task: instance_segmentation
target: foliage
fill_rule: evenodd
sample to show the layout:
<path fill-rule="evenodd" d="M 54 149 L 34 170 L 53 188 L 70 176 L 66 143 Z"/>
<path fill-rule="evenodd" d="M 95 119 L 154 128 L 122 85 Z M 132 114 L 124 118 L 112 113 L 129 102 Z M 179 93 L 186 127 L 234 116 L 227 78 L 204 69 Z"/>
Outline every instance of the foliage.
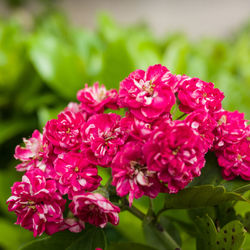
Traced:
<path fill-rule="evenodd" d="M 200 77 L 206 81 L 211 81 L 224 92 L 227 97 L 224 102 L 224 107 L 230 110 L 239 110 L 246 113 L 246 117 L 250 119 L 250 101 L 248 91 L 250 84 L 250 25 L 246 27 L 233 36 L 223 40 L 209 38 L 191 43 L 184 34 L 173 34 L 157 40 L 146 27 L 141 25 L 122 28 L 107 16 L 100 16 L 97 29 L 93 32 L 85 29 L 72 27 L 62 15 L 56 13 L 34 19 L 33 28 L 28 31 L 14 20 L 0 21 L 0 148 L 1 152 L 0 173 L 0 224 L 1 232 L 0 249 L 15 249 L 32 238 L 31 234 L 22 230 L 13 225 L 14 219 L 8 212 L 4 202 L 10 194 L 10 185 L 21 177 L 13 169 L 13 148 L 21 142 L 21 137 L 28 135 L 37 127 L 42 127 L 48 119 L 53 118 L 69 100 L 73 100 L 77 90 L 83 87 L 86 81 L 91 84 L 98 80 L 109 88 L 117 88 L 120 81 L 136 68 L 145 68 L 156 63 L 163 63 L 174 73 L 186 74 Z M 245 247 L 250 237 L 245 232 L 241 223 L 234 220 L 239 218 L 249 232 L 249 214 L 236 216 L 241 211 L 234 211 L 233 207 L 238 200 L 245 201 L 249 198 L 243 194 L 250 189 L 248 183 L 238 179 L 226 182 L 222 178 L 215 162 L 211 162 L 208 168 L 203 170 L 202 175 L 191 183 L 189 187 L 175 195 L 166 195 L 155 201 L 152 213 L 156 213 L 159 220 L 152 222 L 150 212 L 143 223 L 145 236 L 141 231 L 141 221 L 125 211 L 120 216 L 125 218 L 117 228 L 110 231 L 104 230 L 107 240 L 102 230 L 90 228 L 80 235 L 64 232 L 51 237 L 36 240 L 23 246 L 23 249 L 56 249 L 55 245 L 61 249 L 92 249 L 99 247 L 109 250 L 118 249 L 170 249 L 181 244 L 182 249 L 193 249 L 196 240 L 197 249 L 217 249 L 218 245 L 227 249 L 239 249 L 246 237 Z M 134 203 L 143 213 L 147 213 L 148 201 L 145 197 Z M 226 203 L 233 211 L 232 221 L 222 217 Z M 169 245 L 165 241 L 166 234 L 174 239 L 174 243 Z M 201 198 L 198 203 L 192 203 L 192 197 L 197 195 Z M 244 202 L 243 206 L 249 211 L 250 204 Z M 198 238 L 194 237 L 194 230 L 200 231 Z M 210 223 L 207 234 L 206 223 Z M 225 236 L 224 231 L 231 232 Z M 108 248 L 106 242 L 112 243 Z M 158 223 L 164 226 L 159 228 Z"/>

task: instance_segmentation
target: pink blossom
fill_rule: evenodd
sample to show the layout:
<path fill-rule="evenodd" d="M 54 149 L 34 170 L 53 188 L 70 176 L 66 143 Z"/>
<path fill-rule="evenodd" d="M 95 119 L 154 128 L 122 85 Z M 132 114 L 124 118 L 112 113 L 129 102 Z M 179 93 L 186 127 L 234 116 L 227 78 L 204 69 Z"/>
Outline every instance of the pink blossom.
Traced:
<path fill-rule="evenodd" d="M 69 111 L 75 113 L 81 113 L 83 117 L 83 118 L 85 122 L 88 118 L 88 114 L 87 112 L 82 110 L 80 104 L 79 104 L 75 102 L 70 102 L 64 110 L 65 111 Z"/>
<path fill-rule="evenodd" d="M 58 116 L 58 119 L 53 119 L 47 122 L 45 126 L 44 135 L 50 144 L 51 143 L 54 147 L 54 152 L 57 154 L 70 150 L 78 150 L 80 149 L 81 141 L 81 135 L 80 131 L 82 126 L 84 123 L 84 116 L 80 113 L 74 113 L 70 111 L 63 111 L 65 112 L 61 112 Z"/>
<path fill-rule="evenodd" d="M 163 122 L 172 121 L 171 113 L 167 113 L 163 115 L 156 120 L 152 122 L 146 122 L 142 120 L 136 118 L 132 113 L 128 112 L 127 112 L 125 118 L 124 116 L 121 120 L 121 128 L 126 131 L 131 136 L 132 140 L 135 140 L 144 141 L 148 139 L 154 129 L 158 128 L 161 123 Z"/>
<path fill-rule="evenodd" d="M 246 136 L 247 132 L 247 120 L 244 119 L 244 113 L 240 113 L 237 111 L 232 112 L 228 111 L 226 111 L 222 109 L 214 114 L 214 118 L 217 122 L 217 127 L 214 133 L 215 133 L 215 138 L 214 147 L 216 150 L 220 149 L 226 145 L 224 144 L 232 144 L 237 143 L 243 139 Z"/>
<path fill-rule="evenodd" d="M 210 82 L 208 83 L 203 81 L 198 78 L 187 78 L 180 86 L 179 88 L 178 97 L 180 101 L 180 105 L 179 107 L 182 112 L 189 113 L 195 110 L 202 109 L 207 110 L 205 111 L 212 112 L 221 109 L 221 103 L 224 97 L 224 95 L 219 89 L 215 88 L 214 89 L 214 84 Z"/>
<path fill-rule="evenodd" d="M 85 227 L 85 223 L 82 221 L 75 218 L 66 218 L 64 221 L 64 226 L 63 230 L 69 229 L 68 230 L 74 233 L 78 233 L 82 231 Z"/>
<path fill-rule="evenodd" d="M 113 178 L 112 185 L 116 186 L 116 191 L 119 196 L 124 196 L 129 194 L 129 202 L 131 206 L 134 198 L 138 199 L 139 198 L 144 195 L 146 195 L 154 199 L 162 189 L 162 185 L 158 179 L 156 172 L 148 170 L 146 165 L 145 158 L 142 152 L 142 144 L 134 141 L 129 142 L 118 152 L 113 161 L 112 168 L 112 174 Z"/>
<path fill-rule="evenodd" d="M 200 135 L 202 140 L 203 140 L 205 147 L 205 151 L 206 151 L 212 147 L 214 138 L 214 134 L 213 131 L 217 125 L 216 121 L 212 118 L 212 116 L 204 110 L 196 110 L 198 111 L 194 111 L 187 116 L 185 120 L 187 124 L 197 131 Z"/>
<path fill-rule="evenodd" d="M 112 109 L 116 109 L 118 108 L 117 101 L 118 94 L 116 90 L 114 89 L 107 91 L 104 85 L 99 86 L 99 82 L 97 82 L 91 87 L 90 87 L 86 84 L 84 89 L 78 91 L 77 95 L 77 99 L 81 102 L 80 106 L 83 111 L 85 111 L 90 114 L 103 113 L 105 108 L 106 109 L 108 108 Z"/>
<path fill-rule="evenodd" d="M 146 158 L 148 169 L 154 171 L 158 172 L 159 179 L 168 184 L 169 193 L 175 193 L 182 189 L 195 177 L 201 175 L 201 168 L 205 165 L 204 154 L 204 145 L 198 133 L 184 122 L 182 121 L 173 121 L 172 123 L 164 124 L 152 134 L 149 140 L 145 145 L 143 151 Z"/>
<path fill-rule="evenodd" d="M 23 138 L 23 141 L 26 147 L 22 147 L 19 145 L 16 147 L 14 157 L 22 161 L 22 163 L 17 165 L 16 167 L 17 171 L 26 171 L 36 167 L 44 168 L 40 161 L 42 159 L 44 152 L 44 147 L 42 142 L 43 138 L 42 134 L 37 130 L 35 130 L 32 135 L 33 136 L 29 139 Z"/>
<path fill-rule="evenodd" d="M 65 153 L 58 155 L 58 158 L 54 161 L 54 165 L 59 185 L 59 189 L 62 194 L 68 194 L 70 199 L 74 194 L 80 194 L 86 191 L 93 191 L 97 189 L 100 184 L 102 177 L 98 176 L 98 172 L 97 167 L 93 165 L 88 163 L 81 153 L 68 152 L 70 153 Z"/>
<path fill-rule="evenodd" d="M 83 141 L 81 149 L 91 163 L 103 166 L 107 166 L 112 160 L 118 151 L 119 147 L 124 144 L 128 136 L 120 127 L 120 116 L 116 114 L 111 113 L 107 114 L 100 114 L 94 115 L 87 121 L 83 127 L 82 131 L 83 135 Z"/>
<path fill-rule="evenodd" d="M 219 151 L 216 151 L 216 155 L 218 159 L 218 162 L 221 167 L 223 167 L 223 176 L 226 180 L 230 180 L 235 178 L 236 176 L 240 176 L 245 180 L 250 181 L 250 141 L 246 139 L 244 139 L 239 142 L 238 143 L 229 145 Z"/>
<path fill-rule="evenodd" d="M 22 182 L 17 182 L 13 184 L 12 191 L 12 196 L 7 200 L 8 206 L 8 211 L 14 211 L 17 216 L 17 220 L 16 224 L 19 224 L 23 227 L 29 230 L 34 232 L 34 237 L 39 236 L 44 232 L 48 234 L 52 234 L 60 230 L 63 222 L 63 213 L 65 201 L 57 192 L 56 187 L 56 182 L 53 180 L 46 180 L 43 172 L 39 169 L 35 169 L 27 172 L 22 178 Z"/>
<path fill-rule="evenodd" d="M 108 200 L 100 194 L 98 193 L 85 193 L 85 194 L 74 196 L 72 201 L 69 205 L 69 207 L 73 214 L 81 220 L 102 228 L 105 227 L 108 222 L 112 223 L 113 225 L 117 225 L 119 222 L 119 218 L 118 214 L 120 211 L 119 207 L 118 207 L 114 205 Z"/>
<path fill-rule="evenodd" d="M 125 79 L 120 83 L 120 87 L 118 103 L 120 107 L 127 107 L 131 113 L 139 119 L 147 122 L 152 121 L 157 118 L 162 114 L 170 111 L 175 102 L 175 96 L 172 88 L 175 84 L 176 79 L 170 72 L 167 68 L 159 64 L 159 65 L 150 66 L 146 72 L 142 70 L 137 70 L 132 73 Z"/>

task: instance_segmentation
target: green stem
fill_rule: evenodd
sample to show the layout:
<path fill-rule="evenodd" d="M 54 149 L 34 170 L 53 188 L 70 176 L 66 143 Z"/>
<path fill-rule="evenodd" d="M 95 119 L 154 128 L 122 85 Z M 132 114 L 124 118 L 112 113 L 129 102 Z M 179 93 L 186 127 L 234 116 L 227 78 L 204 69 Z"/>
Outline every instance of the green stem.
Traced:
<path fill-rule="evenodd" d="M 130 206 L 126 206 L 125 209 L 134 215 L 141 220 L 145 220 L 144 219 L 146 215 L 141 211 L 135 207 L 134 206 L 128 207 Z"/>
<path fill-rule="evenodd" d="M 158 222 L 154 223 L 151 225 L 156 228 L 157 231 L 162 235 L 161 237 L 165 245 L 168 246 L 168 249 L 173 250 L 180 250 L 180 247 L 176 242 L 169 234 L 168 232 L 164 230 L 163 226 Z M 138 218 L 143 221 L 147 218 L 147 215 L 145 214 L 140 210 L 134 206 L 129 206 L 127 199 L 124 199 L 122 203 L 123 203 L 121 207 L 123 209 L 128 211 L 134 215 Z M 157 221 L 156 220 L 160 214 L 160 213 L 165 211 L 167 209 L 162 209 L 162 211 L 160 210 L 153 220 Z M 150 201 L 150 207 L 152 202 L 153 201 Z"/>
<path fill-rule="evenodd" d="M 176 250 L 180 250 L 180 247 L 170 235 L 169 235 L 164 229 L 163 234 L 168 245 L 170 249 Z"/>
<path fill-rule="evenodd" d="M 163 209 L 160 209 L 156 215 L 157 220 L 159 218 L 161 214 L 167 210 L 166 208 L 161 208 Z"/>

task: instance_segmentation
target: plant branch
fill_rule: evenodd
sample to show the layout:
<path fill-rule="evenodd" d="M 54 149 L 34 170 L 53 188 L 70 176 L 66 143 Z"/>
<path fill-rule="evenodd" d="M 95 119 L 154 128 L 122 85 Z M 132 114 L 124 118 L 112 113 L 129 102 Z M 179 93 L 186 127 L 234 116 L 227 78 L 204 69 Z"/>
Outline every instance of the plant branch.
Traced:
<path fill-rule="evenodd" d="M 131 213 L 141 220 L 145 220 L 144 219 L 146 215 L 147 214 L 145 214 L 140 210 L 134 206 L 132 205 L 133 206 L 129 206 L 129 203 L 127 199 L 122 199 L 122 202 L 121 209 L 129 211 Z"/>
<path fill-rule="evenodd" d="M 133 206 L 129 207 L 128 205 L 125 209 L 134 215 L 141 220 L 145 220 L 144 219 L 146 215 L 141 211 L 137 208 Z"/>
<path fill-rule="evenodd" d="M 158 219 L 162 213 L 166 211 L 167 210 L 169 209 L 163 208 L 161 209 L 160 209 L 156 215 L 157 220 Z"/>

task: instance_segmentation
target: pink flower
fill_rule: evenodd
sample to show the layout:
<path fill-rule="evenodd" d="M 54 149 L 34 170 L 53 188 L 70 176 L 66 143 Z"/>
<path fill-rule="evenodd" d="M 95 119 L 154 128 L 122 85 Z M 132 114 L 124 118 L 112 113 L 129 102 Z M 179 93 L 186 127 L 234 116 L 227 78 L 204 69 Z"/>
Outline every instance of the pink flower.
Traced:
<path fill-rule="evenodd" d="M 216 121 L 212 118 L 212 116 L 204 110 L 196 110 L 198 111 L 194 111 L 188 115 L 185 119 L 186 123 L 194 129 L 200 134 L 201 138 L 203 141 L 206 149 L 204 150 L 206 151 L 212 147 L 214 138 L 214 134 L 213 131 L 217 125 Z"/>
<path fill-rule="evenodd" d="M 175 102 L 175 96 L 172 88 L 170 87 L 175 86 L 176 78 L 171 74 L 167 68 L 159 64 L 159 65 L 150 66 L 146 72 L 142 70 L 137 70 L 132 73 L 124 80 L 120 84 L 119 98 L 118 103 L 120 107 L 127 107 L 131 113 L 139 119 L 148 122 L 152 121 L 157 118 L 162 114 L 170 111 Z"/>
<path fill-rule="evenodd" d="M 58 119 L 53 119 L 47 122 L 45 126 L 44 135 L 49 142 L 50 143 L 55 147 L 54 152 L 57 154 L 70 150 L 78 150 L 80 149 L 81 139 L 81 135 L 80 131 L 82 126 L 84 123 L 84 116 L 80 113 L 74 113 L 70 111 L 64 111 L 66 112 L 62 112 L 58 115 Z"/>
<path fill-rule="evenodd" d="M 91 163 L 103 166 L 107 166 L 112 160 L 118 151 L 119 147 L 124 144 L 126 140 L 128 135 L 121 129 L 120 124 L 120 116 L 116 114 L 111 113 L 107 114 L 101 114 L 93 115 L 85 124 L 82 129 L 83 139 L 82 147 L 81 148 L 83 152 Z"/>
<path fill-rule="evenodd" d="M 75 218 L 66 218 L 64 221 L 64 226 L 65 228 L 63 230 L 69 229 L 68 230 L 74 233 L 78 233 L 82 231 L 85 227 L 85 223 L 82 221 Z"/>
<path fill-rule="evenodd" d="M 189 78 L 182 82 L 179 88 L 178 97 L 181 103 L 180 104 L 179 108 L 182 112 L 189 113 L 195 110 L 202 109 L 206 111 L 211 112 L 221 109 L 221 103 L 224 98 L 224 97 L 223 93 L 219 90 L 220 89 L 214 88 L 214 84 L 210 82 L 208 83 L 203 81 L 198 78 Z"/>
<path fill-rule="evenodd" d="M 82 110 L 80 104 L 74 102 L 70 102 L 64 110 L 65 111 L 69 111 L 75 113 L 81 113 L 83 117 L 83 118 L 85 122 L 88 118 L 88 114 L 87 112 Z"/>
<path fill-rule="evenodd" d="M 246 136 L 247 132 L 247 120 L 244 119 L 244 113 L 240 113 L 237 111 L 232 112 L 226 111 L 222 109 L 218 112 L 214 113 L 214 118 L 217 122 L 218 124 L 216 129 L 214 133 L 215 133 L 215 138 L 214 147 L 216 150 L 220 149 L 226 145 L 224 144 L 232 144 L 237 143 L 243 139 Z"/>
<path fill-rule="evenodd" d="M 230 180 L 235 178 L 236 176 L 240 176 L 245 180 L 250 181 L 250 141 L 246 139 L 244 139 L 239 142 L 235 144 L 232 144 L 227 146 L 221 150 L 216 152 L 216 157 L 217 155 L 219 165 L 224 168 L 223 169 L 223 176 L 226 180 Z"/>
<path fill-rule="evenodd" d="M 184 122 L 180 121 L 175 121 L 175 122 L 164 124 L 152 134 L 149 140 L 145 145 L 143 151 L 146 158 L 148 169 L 154 171 L 159 172 L 158 176 L 160 180 L 168 184 L 169 193 L 175 193 L 182 189 L 195 177 L 200 175 L 201 169 L 205 164 L 204 155 L 204 145 L 198 133 Z"/>
<path fill-rule="evenodd" d="M 124 196 L 129 194 L 129 202 L 131 206 L 134 198 L 138 199 L 144 195 L 146 195 L 154 199 L 162 189 L 162 185 L 158 179 L 156 172 L 148 170 L 146 165 L 145 158 L 142 152 L 142 144 L 134 141 L 126 143 L 122 150 L 118 152 L 113 161 L 112 168 L 112 174 L 113 178 L 112 185 L 116 186 L 116 191 L 119 196 Z"/>
<path fill-rule="evenodd" d="M 132 140 L 135 140 L 144 141 L 148 139 L 154 129 L 158 128 L 161 123 L 164 122 L 168 121 L 172 121 L 172 118 L 170 113 L 165 113 L 167 114 L 163 115 L 156 120 L 152 122 L 146 122 L 142 120 L 138 119 L 131 113 L 127 112 L 125 118 L 124 116 L 121 120 L 121 128 L 126 131 L 131 136 Z"/>
<path fill-rule="evenodd" d="M 33 133 L 31 138 L 29 139 L 24 138 L 23 140 L 25 145 L 25 147 L 18 146 L 16 147 L 14 157 L 22 161 L 22 163 L 17 165 L 16 167 L 17 171 L 25 171 L 38 167 L 38 168 L 45 169 L 45 165 L 41 162 L 43 156 L 44 156 L 46 148 L 43 144 L 43 137 L 41 133 L 37 130 L 36 129 Z"/>
<path fill-rule="evenodd" d="M 108 108 L 112 109 L 116 109 L 118 108 L 117 101 L 118 92 L 114 89 L 107 91 L 104 85 L 99 86 L 99 82 L 96 82 L 92 87 L 88 87 L 88 84 L 86 84 L 84 89 L 78 91 L 77 95 L 77 99 L 81 102 L 80 106 L 83 111 L 85 111 L 90 114 L 103 113 L 105 108 L 106 109 Z"/>
<path fill-rule="evenodd" d="M 69 207 L 73 214 L 81 220 L 102 228 L 105 227 L 108 222 L 113 223 L 111 224 L 116 225 L 119 223 L 119 219 L 118 214 L 120 211 L 119 207 L 118 207 L 114 205 L 108 200 L 98 193 L 85 193 L 85 194 L 74 196 L 72 201 L 69 205 Z"/>
<path fill-rule="evenodd" d="M 29 230 L 34 232 L 34 237 L 39 236 L 44 232 L 48 234 L 52 234 L 56 232 L 61 230 L 62 225 L 63 221 L 63 213 L 65 201 L 57 192 L 56 187 L 56 182 L 53 180 L 46 180 L 43 172 L 39 169 L 35 169 L 28 172 L 22 177 L 22 182 L 17 182 L 13 184 L 12 191 L 12 196 L 7 200 L 8 206 L 8 211 L 14 211 L 17 216 L 17 220 L 16 224 L 19 224 L 23 227 Z"/>
<path fill-rule="evenodd" d="M 81 153 L 68 152 L 70 153 L 65 153 L 58 155 L 58 158 L 54 161 L 54 165 L 59 185 L 59 189 L 62 195 L 68 194 L 70 199 L 74 194 L 80 194 L 86 191 L 93 191 L 97 189 L 100 184 L 102 177 L 98 176 L 98 172 L 97 167 L 90 164 L 86 160 Z"/>

